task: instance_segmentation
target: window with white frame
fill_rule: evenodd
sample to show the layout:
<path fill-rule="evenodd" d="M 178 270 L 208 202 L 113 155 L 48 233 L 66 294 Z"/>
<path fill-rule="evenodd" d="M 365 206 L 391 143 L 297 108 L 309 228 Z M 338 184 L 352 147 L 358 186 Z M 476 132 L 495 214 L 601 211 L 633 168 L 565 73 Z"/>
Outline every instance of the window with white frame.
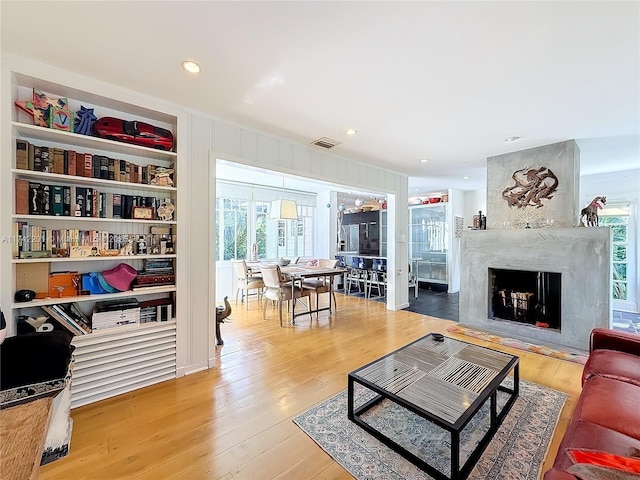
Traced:
<path fill-rule="evenodd" d="M 612 244 L 611 246 L 613 301 L 625 301 L 629 300 L 630 287 L 629 282 L 630 266 L 629 262 L 630 258 L 630 212 L 630 203 L 621 203 L 619 204 L 610 204 L 603 208 L 599 213 L 599 225 L 604 226 L 610 226 L 612 233 Z"/>
<path fill-rule="evenodd" d="M 216 260 L 222 260 L 243 259 L 247 258 L 248 206 L 249 202 L 244 200 L 216 198 Z"/>
<path fill-rule="evenodd" d="M 298 220 L 271 220 L 277 241 L 269 243 L 267 249 L 270 254 L 270 258 L 313 256 L 313 216 L 315 209 L 314 207 L 298 205 Z"/>
<path fill-rule="evenodd" d="M 315 207 L 302 205 L 298 205 L 299 220 L 269 220 L 270 201 L 251 199 L 239 199 L 218 197 L 216 201 L 216 260 L 251 259 L 253 245 L 256 245 L 258 259 L 274 259 L 284 257 L 300 257 L 313 255 L 313 224 Z M 255 198 L 260 196 L 259 192 L 255 192 Z"/>

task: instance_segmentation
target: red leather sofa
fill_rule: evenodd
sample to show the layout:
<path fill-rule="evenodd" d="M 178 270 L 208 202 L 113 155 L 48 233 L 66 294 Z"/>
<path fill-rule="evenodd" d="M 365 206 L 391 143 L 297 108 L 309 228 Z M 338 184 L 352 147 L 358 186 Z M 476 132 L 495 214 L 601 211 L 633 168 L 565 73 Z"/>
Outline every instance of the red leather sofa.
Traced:
<path fill-rule="evenodd" d="M 584 367 L 582 379 L 582 390 L 566 432 L 562 440 L 552 469 L 545 473 L 544 480 L 574 480 L 578 477 L 566 472 L 574 463 L 568 454 L 568 449 L 586 449 L 628 457 L 632 448 L 640 449 L 640 335 L 631 334 L 597 327 L 591 332 L 589 358 Z"/>

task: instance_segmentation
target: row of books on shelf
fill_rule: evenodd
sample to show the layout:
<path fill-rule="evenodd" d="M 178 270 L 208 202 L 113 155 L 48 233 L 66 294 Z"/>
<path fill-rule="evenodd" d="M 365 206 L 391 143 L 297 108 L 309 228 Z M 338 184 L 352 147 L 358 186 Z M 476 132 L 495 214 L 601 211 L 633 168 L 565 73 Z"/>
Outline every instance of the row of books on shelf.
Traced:
<path fill-rule="evenodd" d="M 127 255 L 175 254 L 175 238 L 171 226 L 167 225 L 150 226 L 149 233 L 136 234 L 130 233 L 117 233 L 101 230 L 64 229 L 48 228 L 23 222 L 13 222 L 13 258 L 80 257 Z"/>
<path fill-rule="evenodd" d="M 41 307 L 55 322 L 76 336 L 85 335 L 98 331 L 129 325 L 138 325 L 142 323 L 170 321 L 173 317 L 173 302 L 171 298 L 162 298 L 139 302 L 135 299 L 127 299 L 112 301 L 96 302 L 91 317 L 85 314 L 76 303 L 46 305 Z"/>
<path fill-rule="evenodd" d="M 111 158 L 103 155 L 84 153 L 59 148 L 34 145 L 23 139 L 16 139 L 16 168 L 19 169 L 68 175 L 133 183 L 152 184 L 167 186 L 173 186 L 173 169 L 154 165 L 140 165 L 124 160 Z"/>
<path fill-rule="evenodd" d="M 73 185 L 67 186 L 45 184 L 18 178 L 15 181 L 15 213 L 19 215 L 36 215 L 131 219 L 136 217 L 136 207 L 148 208 L 151 215 L 147 214 L 144 219 L 153 220 L 171 220 L 175 211 L 173 199 L 147 196 L 120 194 L 108 192 L 100 192 L 96 189 Z M 165 215 L 156 214 L 162 206 L 165 210 Z"/>

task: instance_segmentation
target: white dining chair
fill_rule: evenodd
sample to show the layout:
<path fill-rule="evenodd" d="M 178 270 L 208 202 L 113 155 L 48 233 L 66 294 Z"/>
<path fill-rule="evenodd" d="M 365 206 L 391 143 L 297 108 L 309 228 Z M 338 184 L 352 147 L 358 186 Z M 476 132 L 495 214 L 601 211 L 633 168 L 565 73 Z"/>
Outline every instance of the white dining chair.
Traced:
<path fill-rule="evenodd" d="M 291 284 L 291 280 L 286 279 L 283 275 L 278 265 L 261 266 L 262 277 L 265 287 L 264 297 L 277 303 L 279 314 L 280 326 L 283 327 L 282 308 L 283 301 L 298 301 L 303 297 L 310 297 L 310 291 L 296 286 L 292 288 Z M 266 315 L 267 301 L 263 302 L 263 319 L 266 319 Z M 311 320 L 310 304 L 310 300 L 307 308 Z"/>
<path fill-rule="evenodd" d="M 244 303 L 245 291 L 247 296 L 246 304 L 246 308 L 249 309 L 249 290 L 257 290 L 257 294 L 258 302 L 260 302 L 264 288 L 264 282 L 260 275 L 251 275 L 248 268 L 245 260 L 234 260 L 232 263 L 236 278 L 236 293 L 235 300 L 237 305 L 239 291 L 242 291 L 242 300 Z"/>
<path fill-rule="evenodd" d="M 337 311 L 337 305 L 335 293 L 331 287 L 332 278 L 322 276 L 314 278 L 306 278 L 303 280 L 302 287 L 310 291 L 315 292 L 315 309 L 319 309 L 319 295 L 323 293 L 327 293 L 331 291 L 335 308 Z M 323 259 L 318 259 L 317 266 L 320 268 L 336 268 L 339 260 Z M 316 318 L 318 318 L 319 313 L 316 311 Z"/>

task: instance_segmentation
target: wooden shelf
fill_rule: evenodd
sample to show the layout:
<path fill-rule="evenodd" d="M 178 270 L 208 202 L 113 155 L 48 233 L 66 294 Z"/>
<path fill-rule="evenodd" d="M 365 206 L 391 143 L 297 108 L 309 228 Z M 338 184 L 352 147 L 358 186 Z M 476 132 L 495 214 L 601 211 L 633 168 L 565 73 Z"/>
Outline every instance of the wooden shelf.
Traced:
<path fill-rule="evenodd" d="M 40 181 L 45 180 L 65 184 L 71 183 L 75 185 L 96 186 L 102 186 L 114 188 L 121 190 L 134 190 L 173 193 L 178 191 L 176 187 L 161 186 L 139 183 L 126 182 L 77 176 L 34 171 L 21 169 L 12 169 L 12 173 L 17 177 L 27 179 L 39 180 Z"/>
<path fill-rule="evenodd" d="M 112 218 L 86 217 L 59 216 L 43 215 L 18 215 L 14 214 L 11 219 L 18 220 L 31 220 L 41 222 L 41 221 L 68 222 L 91 222 L 114 223 L 130 223 L 152 225 L 176 225 L 178 221 L 147 220 Z"/>
<path fill-rule="evenodd" d="M 112 153 L 118 153 L 173 162 L 177 159 L 177 153 L 124 143 L 92 136 L 84 135 L 33 125 L 13 121 L 12 125 L 16 133 L 20 136 L 25 138 L 42 140 L 95 150 Z"/>
<path fill-rule="evenodd" d="M 166 258 L 177 258 L 176 254 L 159 254 L 155 255 L 128 255 L 106 256 L 74 257 L 54 257 L 40 258 L 18 259 L 13 259 L 11 263 L 59 263 L 93 261 L 118 260 L 140 260 Z"/>
<path fill-rule="evenodd" d="M 166 286 L 150 287 L 109 294 L 93 295 L 86 295 L 69 297 L 37 299 L 28 302 L 12 303 L 12 309 L 21 309 L 33 307 L 40 307 L 44 305 L 62 304 L 78 302 L 92 302 L 117 298 L 157 294 L 162 293 L 174 292 L 177 290 L 175 285 L 170 285 Z"/>

